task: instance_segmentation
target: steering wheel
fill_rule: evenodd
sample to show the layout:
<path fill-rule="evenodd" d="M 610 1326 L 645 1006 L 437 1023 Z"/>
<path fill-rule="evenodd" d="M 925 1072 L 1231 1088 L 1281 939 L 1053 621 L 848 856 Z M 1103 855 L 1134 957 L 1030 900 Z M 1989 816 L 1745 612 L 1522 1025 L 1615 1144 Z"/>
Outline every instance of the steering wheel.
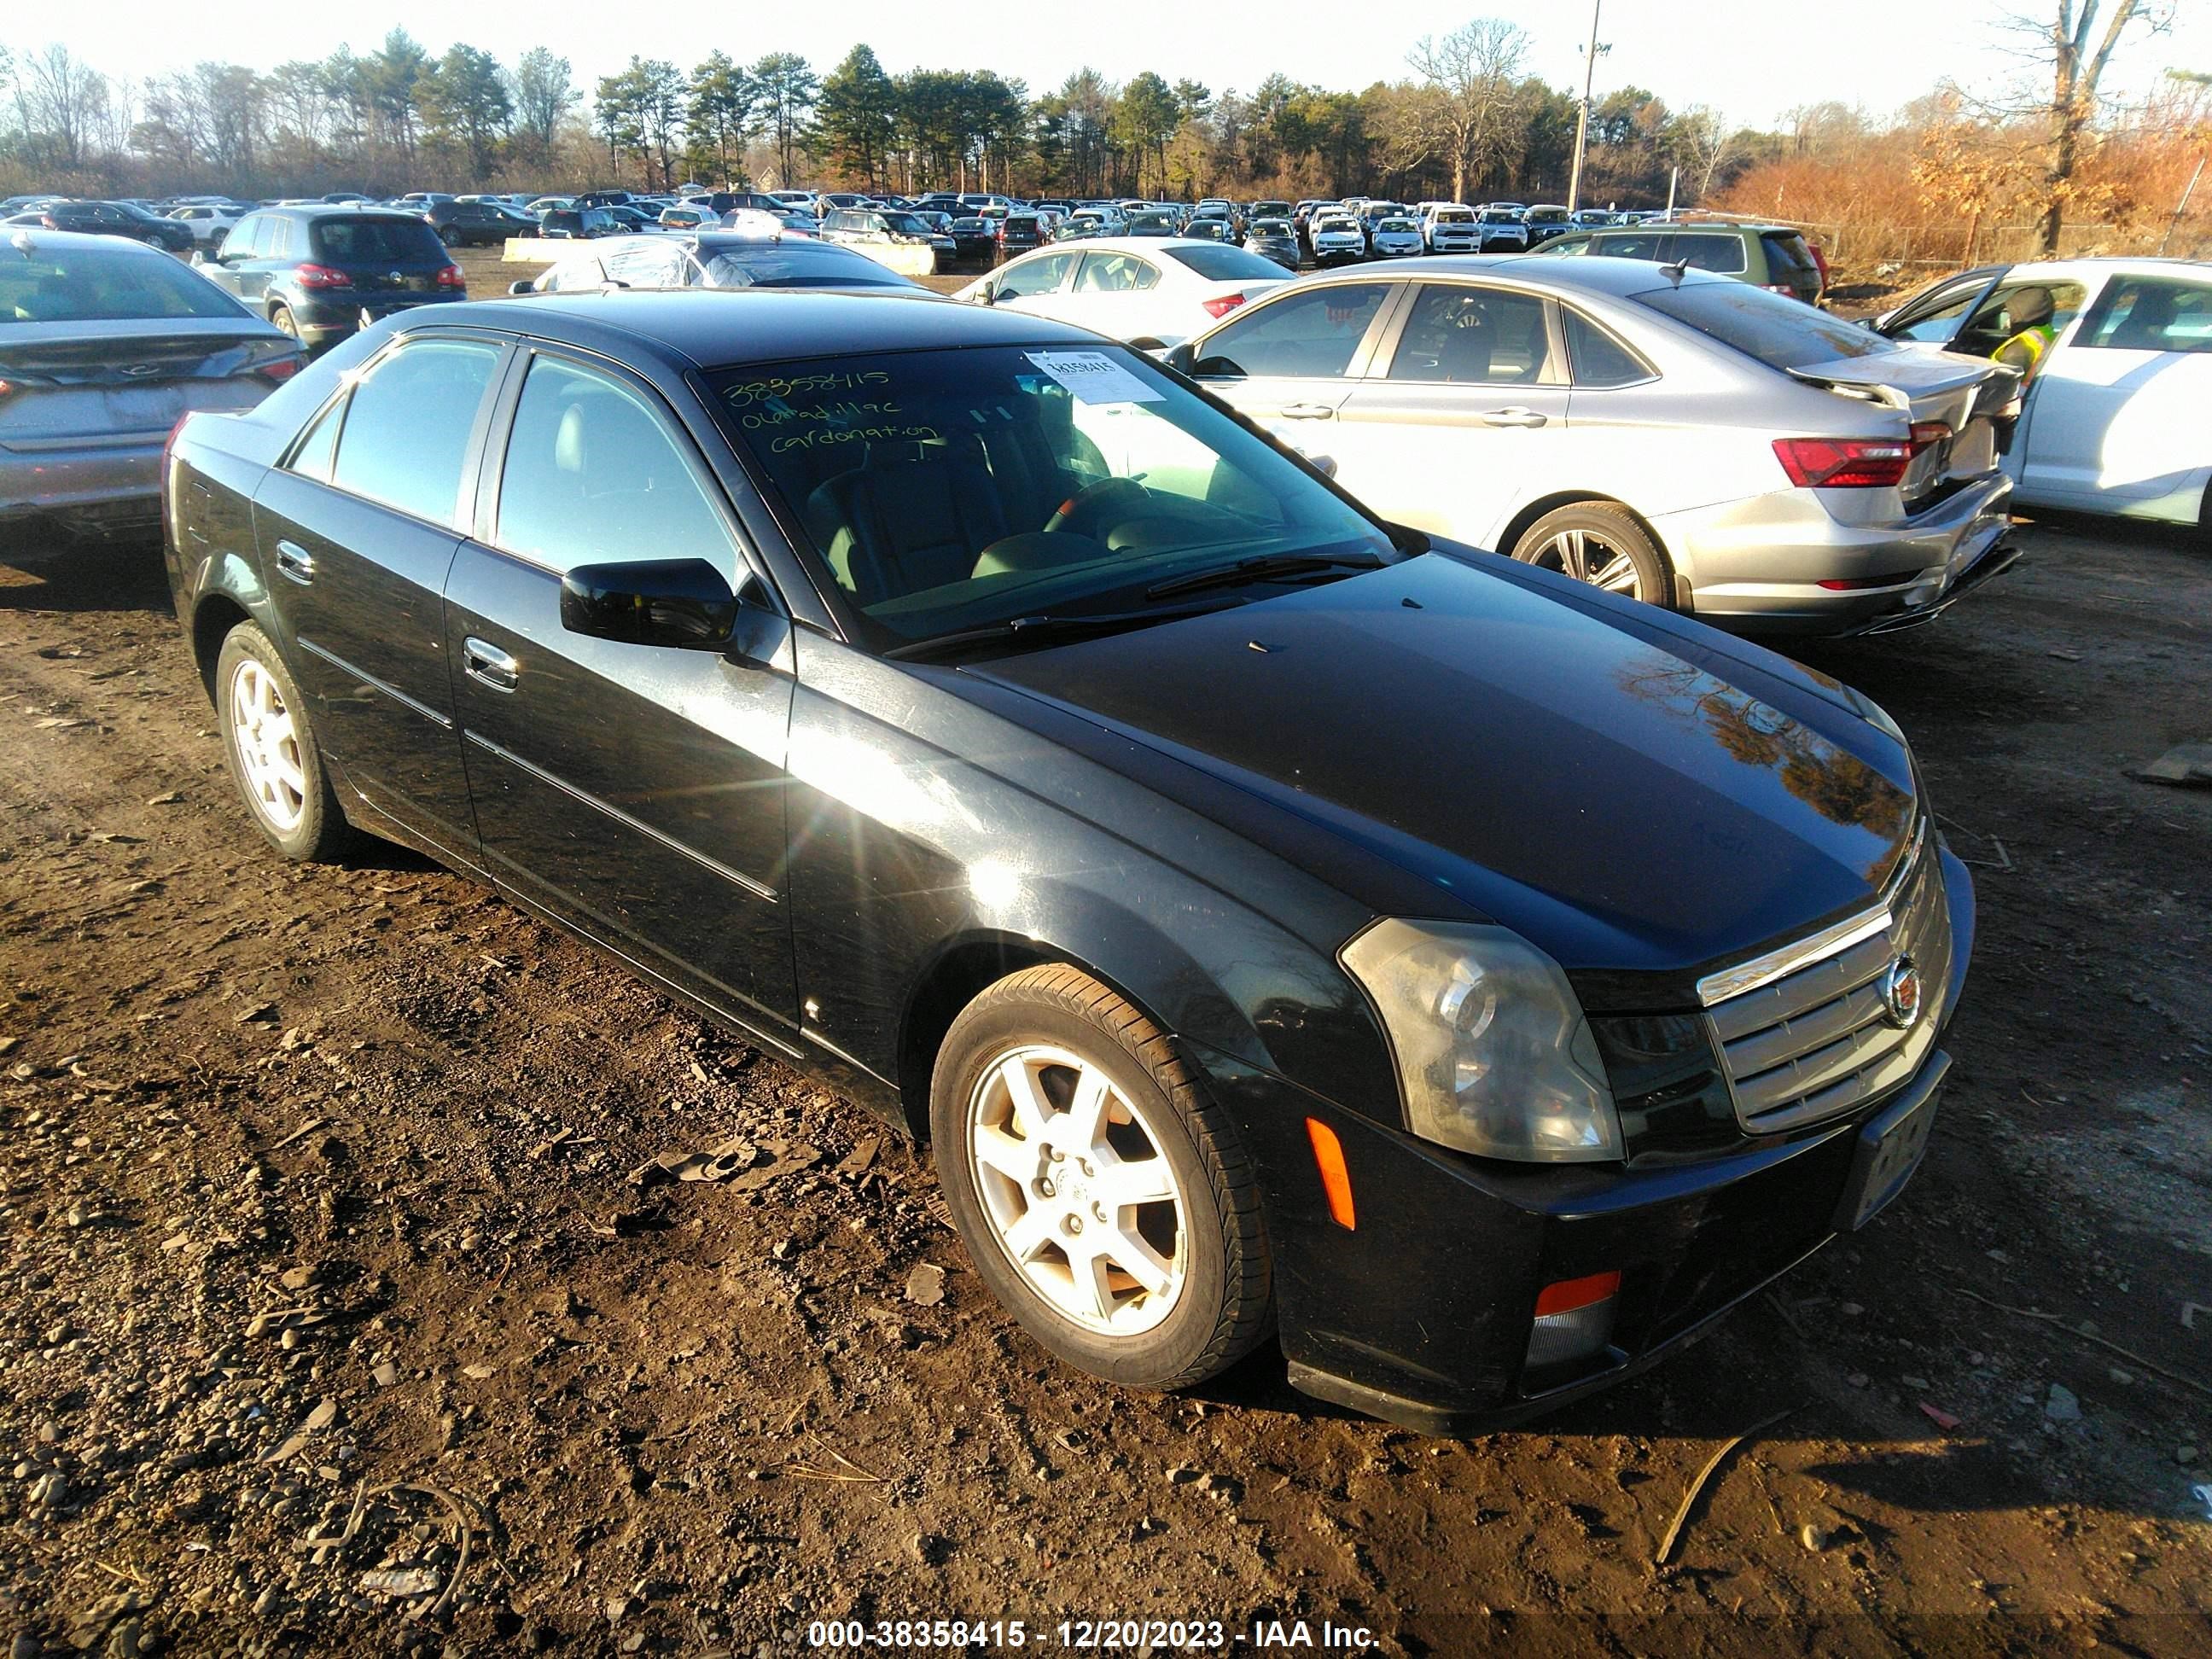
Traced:
<path fill-rule="evenodd" d="M 1064 501 L 1042 527 L 1045 533 L 1074 532 L 1096 536 L 1097 520 L 1121 502 L 1127 511 L 1135 511 L 1151 503 L 1151 495 L 1133 478 L 1112 477 L 1085 487 Z"/>

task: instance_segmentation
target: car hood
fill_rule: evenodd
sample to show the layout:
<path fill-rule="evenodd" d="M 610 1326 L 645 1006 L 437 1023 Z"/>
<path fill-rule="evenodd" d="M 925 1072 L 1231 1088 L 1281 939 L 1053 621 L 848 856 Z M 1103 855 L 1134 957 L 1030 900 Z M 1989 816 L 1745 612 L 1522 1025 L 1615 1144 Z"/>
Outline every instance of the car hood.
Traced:
<path fill-rule="evenodd" d="M 1310 849 L 1314 825 L 1433 884 L 1438 916 L 1478 913 L 1515 928 L 1572 969 L 1674 974 L 1765 947 L 1870 901 L 1905 853 L 1917 814 L 1907 750 L 1852 709 L 1857 695 L 1744 642 L 1522 567 L 1480 568 L 1490 556 L 1431 553 L 1387 568 L 1172 623 L 972 665 L 962 672 L 1026 695 L 1237 788 L 1301 823 L 1276 839 Z M 1269 812 L 1243 832 L 1266 842 Z"/>

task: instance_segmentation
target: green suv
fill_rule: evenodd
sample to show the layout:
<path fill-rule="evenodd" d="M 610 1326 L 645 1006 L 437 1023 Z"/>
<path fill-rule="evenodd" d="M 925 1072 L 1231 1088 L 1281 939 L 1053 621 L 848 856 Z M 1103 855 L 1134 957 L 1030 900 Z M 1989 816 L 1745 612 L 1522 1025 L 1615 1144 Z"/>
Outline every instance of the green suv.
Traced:
<path fill-rule="evenodd" d="M 1542 256 L 1586 254 L 1675 264 L 1721 275 L 1818 305 L 1826 284 L 1825 268 L 1817 252 L 1797 228 L 1758 222 L 1701 218 L 1678 222 L 1652 221 L 1633 225 L 1573 232 L 1543 244 Z"/>

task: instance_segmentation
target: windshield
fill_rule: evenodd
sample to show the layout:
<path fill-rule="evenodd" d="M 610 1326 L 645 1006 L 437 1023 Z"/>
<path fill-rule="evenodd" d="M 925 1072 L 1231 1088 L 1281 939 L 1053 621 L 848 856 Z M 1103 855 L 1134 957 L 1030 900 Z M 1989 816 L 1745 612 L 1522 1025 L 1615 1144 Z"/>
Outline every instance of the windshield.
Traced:
<path fill-rule="evenodd" d="M 1402 218 L 1388 218 L 1379 222 L 1378 229 L 1383 232 L 1400 233 L 1414 233 L 1418 228 L 1411 221 Z"/>
<path fill-rule="evenodd" d="M 867 642 L 881 649 L 1030 617 L 1114 613 L 1143 607 L 1148 586 L 1256 556 L 1307 555 L 1373 561 L 1395 557 L 1390 541 L 1375 524 L 1255 434 L 1166 376 L 1139 353 L 1102 343 L 1098 347 L 976 347 L 747 367 L 708 375 L 720 422 L 807 540 L 823 572 L 862 619 Z"/>
<path fill-rule="evenodd" d="M 1492 210 L 1482 214 L 1482 222 L 1494 224 L 1519 224 L 1521 221 L 1517 214 L 1510 210 Z"/>
<path fill-rule="evenodd" d="M 893 211 L 884 213 L 882 216 L 889 228 L 895 233 L 909 235 L 926 236 L 931 234 L 931 228 L 915 213 Z"/>
<path fill-rule="evenodd" d="M 242 318 L 242 308 L 215 284 L 167 256 L 78 248 L 58 251 L 37 242 L 27 252 L 0 242 L 0 323 L 182 318 Z"/>
<path fill-rule="evenodd" d="M 1442 210 L 1435 213 L 1434 219 L 1437 223 L 1465 224 L 1474 222 L 1474 215 L 1467 210 Z"/>
<path fill-rule="evenodd" d="M 1847 324 L 1798 300 L 1738 283 L 1711 280 L 1655 289 L 1632 296 L 1637 303 L 1689 325 L 1771 367 L 1784 370 L 1910 349 L 1864 328 Z"/>

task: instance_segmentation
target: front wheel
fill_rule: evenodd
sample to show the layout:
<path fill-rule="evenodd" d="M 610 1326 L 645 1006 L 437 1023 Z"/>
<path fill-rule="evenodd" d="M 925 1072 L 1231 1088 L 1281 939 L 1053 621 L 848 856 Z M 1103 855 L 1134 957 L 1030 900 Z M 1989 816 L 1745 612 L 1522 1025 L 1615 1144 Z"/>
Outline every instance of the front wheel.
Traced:
<path fill-rule="evenodd" d="M 215 678 L 218 721 L 229 769 L 263 836 L 286 857 L 303 861 L 331 862 L 353 846 L 356 836 L 345 818 L 319 754 L 302 694 L 267 635 L 252 623 L 240 623 L 226 636 L 219 654 Z"/>
<path fill-rule="evenodd" d="M 1672 576 L 1664 552 L 1626 509 L 1612 502 L 1584 501 L 1558 508 L 1534 521 L 1510 550 L 1514 558 L 1648 604 L 1671 608 Z"/>
<path fill-rule="evenodd" d="M 1188 1388 L 1224 1370 L 1264 1338 L 1273 1323 L 1270 1261 L 1259 1212 L 1257 1173 L 1226 1115 L 1213 1104 L 1159 1028 L 1110 989 L 1073 967 L 1051 964 L 1019 972 L 989 988 L 957 1018 L 937 1057 L 930 1102 L 935 1162 L 951 1211 L 979 1275 L 1040 1344 L 1070 1365 L 1127 1386 Z"/>

